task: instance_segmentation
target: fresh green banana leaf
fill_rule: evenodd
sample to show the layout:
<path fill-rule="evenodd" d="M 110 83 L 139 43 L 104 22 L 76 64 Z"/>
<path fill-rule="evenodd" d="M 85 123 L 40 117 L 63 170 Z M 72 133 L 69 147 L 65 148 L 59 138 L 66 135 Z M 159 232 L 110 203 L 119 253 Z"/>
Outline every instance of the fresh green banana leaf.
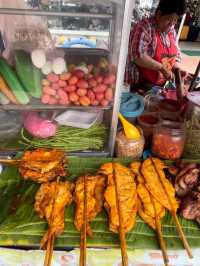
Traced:
<path fill-rule="evenodd" d="M 39 185 L 29 181 L 24 181 L 20 176 L 16 167 L 7 167 L 0 176 L 0 246 L 15 246 L 38 247 L 41 239 L 48 227 L 46 221 L 39 218 L 34 209 L 34 197 Z M 88 247 L 119 247 L 119 240 L 118 235 L 109 231 L 107 216 L 105 210 L 90 224 L 94 235 L 93 239 L 87 238 Z M 155 232 L 137 216 L 137 221 L 133 230 L 126 235 L 127 244 L 128 248 L 151 248 L 155 249 L 159 248 Z M 90 158 L 70 157 L 68 160 L 68 166 L 69 176 L 66 180 L 73 180 L 80 175 L 86 173 L 95 173 L 101 164 L 113 160 L 108 158 Z M 74 211 L 75 207 L 73 203 L 70 207 L 66 208 L 65 215 L 65 232 L 57 238 L 55 244 L 55 248 L 62 248 L 79 247 L 80 241 L 80 234 L 75 228 L 73 223 Z M 168 248 L 174 249 L 181 248 L 182 244 L 180 240 L 173 219 L 168 212 L 162 222 L 163 235 L 166 241 Z M 183 229 L 191 247 L 200 247 L 200 228 L 196 222 L 186 220 L 179 216 Z M 131 161 L 127 159 L 122 161 L 125 165 Z"/>

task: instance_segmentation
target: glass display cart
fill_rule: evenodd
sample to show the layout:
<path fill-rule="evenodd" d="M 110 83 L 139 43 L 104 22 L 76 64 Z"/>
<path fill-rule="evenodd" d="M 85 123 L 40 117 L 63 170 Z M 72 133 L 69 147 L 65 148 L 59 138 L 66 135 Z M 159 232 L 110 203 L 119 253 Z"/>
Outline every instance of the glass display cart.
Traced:
<path fill-rule="evenodd" d="M 2 101 L 0 107 L 1 111 L 0 124 L 5 126 L 0 130 L 1 138 L 1 151 L 16 151 L 21 149 L 19 137 L 19 129 L 23 126 L 22 113 L 33 111 L 42 112 L 42 116 L 49 118 L 68 110 L 78 110 L 82 112 L 100 112 L 103 116 L 103 122 L 108 128 L 107 140 L 104 148 L 99 151 L 93 150 L 75 152 L 76 155 L 89 155 L 104 156 L 113 155 L 117 125 L 121 91 L 122 90 L 131 19 L 134 1 L 128 0 L 86 0 L 78 1 L 58 0 L 54 1 L 48 0 L 35 1 L 31 0 L 11 1 L 0 0 L 0 12 L 1 16 L 0 23 L 5 49 L 2 55 L 7 59 L 1 65 L 1 75 L 11 91 L 17 98 L 17 103 Z M 49 86 L 48 75 L 54 73 L 53 78 L 56 79 L 64 74 L 68 73 L 72 76 L 75 70 L 84 73 L 83 79 L 86 84 L 83 91 L 78 96 L 79 100 L 69 99 L 70 89 L 66 91 L 69 101 L 62 101 L 62 96 L 57 95 L 58 91 L 52 91 L 52 85 L 50 89 L 51 102 L 47 102 L 44 86 Z M 13 119 L 11 135 L 17 137 L 11 141 L 5 137 L 7 130 L 5 121 Z M 66 77 L 65 84 L 70 85 L 73 93 L 72 85 L 76 93 L 80 88 Z M 45 55 L 45 62 L 43 66 L 51 61 L 50 71 L 48 63 L 43 70 L 41 65 Z M 90 87 L 89 82 L 91 78 L 98 88 Z M 12 72 L 7 74 L 5 64 L 9 64 Z M 21 87 L 25 92 L 25 97 L 22 92 L 22 100 L 18 94 Z M 105 94 L 108 89 L 110 94 L 105 99 Z M 92 92 L 92 96 L 88 98 L 88 90 Z M 54 62 L 56 58 L 65 59 L 60 61 Z M 58 80 L 51 80 L 51 85 L 56 82 Z M 20 84 L 16 85 L 16 77 Z M 29 59 L 23 58 L 28 55 Z M 39 86 L 41 91 L 37 92 Z M 88 72 L 88 65 L 91 70 Z M 31 72 L 30 76 L 26 73 Z"/>

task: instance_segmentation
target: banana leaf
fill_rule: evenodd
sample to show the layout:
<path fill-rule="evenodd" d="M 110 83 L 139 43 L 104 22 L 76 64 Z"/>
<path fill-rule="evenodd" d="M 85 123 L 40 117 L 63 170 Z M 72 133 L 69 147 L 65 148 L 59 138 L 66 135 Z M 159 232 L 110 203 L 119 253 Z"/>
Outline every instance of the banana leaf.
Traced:
<path fill-rule="evenodd" d="M 45 220 L 39 218 L 34 209 L 34 197 L 39 185 L 29 181 L 24 181 L 21 177 L 16 167 L 12 166 L 6 168 L 0 176 L 0 246 L 7 246 L 39 247 L 40 240 L 47 229 L 47 224 Z M 94 234 L 94 239 L 87 238 L 88 247 L 119 247 L 119 240 L 118 235 L 109 231 L 107 215 L 104 210 L 90 225 Z M 126 235 L 127 244 L 128 248 L 148 248 L 155 249 L 159 248 L 155 232 L 137 216 L 135 228 Z M 101 164 L 113 160 L 110 158 L 93 158 L 71 157 L 68 160 L 68 170 L 70 174 L 66 179 L 72 181 L 77 177 L 85 173 L 95 173 Z M 73 203 L 70 207 L 66 208 L 65 215 L 65 232 L 57 238 L 55 242 L 55 248 L 68 248 L 79 247 L 80 241 L 80 233 L 75 229 L 73 221 L 75 207 Z M 173 249 L 181 248 L 182 245 L 177 232 L 175 224 L 170 214 L 168 212 L 162 221 L 163 234 L 168 248 Z M 197 223 L 193 221 L 189 221 L 179 217 L 183 229 L 191 247 L 200 247 L 200 229 Z M 127 159 L 122 161 L 126 165 L 131 161 Z M 114 161 L 120 161 L 115 158 Z"/>

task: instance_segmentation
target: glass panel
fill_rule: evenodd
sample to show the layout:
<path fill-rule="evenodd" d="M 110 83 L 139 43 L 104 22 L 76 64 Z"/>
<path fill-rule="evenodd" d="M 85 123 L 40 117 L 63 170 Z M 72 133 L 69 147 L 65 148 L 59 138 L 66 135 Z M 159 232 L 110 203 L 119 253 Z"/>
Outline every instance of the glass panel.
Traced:
<path fill-rule="evenodd" d="M 12 73 L 19 80 L 22 89 L 27 94 L 29 99 L 23 95 L 18 104 L 9 103 L 1 106 L 4 110 L 18 110 L 22 111 L 33 110 L 41 111 L 49 109 L 58 110 L 63 113 L 66 108 L 85 110 L 89 110 L 100 109 L 104 111 L 109 126 L 112 113 L 112 109 L 115 90 L 115 86 L 121 41 L 125 1 L 116 0 L 110 1 L 71 1 L 47 1 L 51 4 L 45 7 L 46 1 L 35 1 L 29 2 L 8 0 L 4 1 L 0 0 L 0 4 L 1 8 L 8 8 L 29 9 L 34 13 L 22 14 L 0 14 L 0 30 L 2 34 L 6 49 L 4 50 L 3 55 L 12 68 Z M 113 18 L 107 17 L 106 18 L 84 17 L 76 14 L 78 13 L 85 14 L 112 14 Z M 15 84 L 10 83 L 5 75 L 2 75 L 11 91 L 15 92 Z M 48 11 L 47 13 L 35 16 L 34 10 Z M 60 12 L 55 16 L 49 16 L 50 12 L 55 12 Z M 74 13 L 73 17 L 63 13 L 68 12 Z M 16 54 L 16 50 L 23 50 L 22 54 Z M 40 52 L 35 54 L 35 49 L 40 49 Z M 54 63 L 59 58 L 59 62 Z"/>
<path fill-rule="evenodd" d="M 4 8 L 12 8 L 33 9 L 54 11 L 65 12 L 83 12 L 96 13 L 96 14 L 100 13 L 104 13 L 111 14 L 112 12 L 112 3 L 115 3 L 120 4 L 124 2 L 121 0 L 53 0 L 55 1 L 49 0 L 1 0 L 0 2 L 0 6 Z"/>
<path fill-rule="evenodd" d="M 0 19 L 0 29 L 5 47 L 3 55 L 6 59 L 15 69 L 15 74 L 29 97 L 29 101 L 24 99 L 29 104 L 21 105 L 15 105 L 9 104 L 2 107 L 6 110 L 12 109 L 29 110 L 33 108 L 36 110 L 57 108 L 61 109 L 74 106 L 73 108 L 91 107 L 107 109 L 111 108 L 115 86 L 116 76 L 119 57 L 125 3 L 116 0 L 112 2 L 102 1 L 102 4 L 96 6 L 93 1 L 83 1 L 88 8 L 89 3 L 93 8 L 93 12 L 105 12 L 105 6 L 109 4 L 113 14 L 113 19 L 99 19 L 62 16 L 64 17 L 39 16 L 12 14 L 1 14 Z M 95 97 L 95 101 L 90 99 L 81 101 L 82 97 L 88 97 L 88 90 L 94 90 L 91 99 Z M 69 99 L 64 102 L 61 96 L 63 90 L 67 94 Z M 80 1 L 76 1 L 76 7 L 82 8 L 81 12 L 89 10 L 80 6 Z M 75 93 L 80 88 L 85 89 L 75 96 L 71 96 L 71 92 Z M 73 81 L 69 81 L 69 76 L 74 76 L 75 72 L 78 76 Z M 54 1 L 53 4 L 62 2 L 62 8 L 66 1 Z M 24 54 L 16 54 L 16 50 L 23 50 Z M 21 3 L 24 1 L 12 1 L 12 3 Z M 41 49 L 41 51 L 35 53 L 35 49 Z M 79 84 L 78 81 L 84 79 L 83 83 Z M 15 86 L 8 82 L 8 86 Z M 5 0 L 4 4 L 10 2 Z M 77 70 L 82 73 L 77 74 Z M 49 77 L 52 72 L 54 75 Z M 109 93 L 105 94 L 108 89 Z M 27 73 L 27 69 L 31 70 Z"/>

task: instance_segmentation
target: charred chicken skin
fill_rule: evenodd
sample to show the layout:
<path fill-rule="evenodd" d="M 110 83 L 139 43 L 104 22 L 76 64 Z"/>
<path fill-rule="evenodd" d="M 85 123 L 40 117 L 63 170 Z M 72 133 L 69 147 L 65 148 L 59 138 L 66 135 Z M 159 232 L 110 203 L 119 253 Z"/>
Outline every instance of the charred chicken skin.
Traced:
<path fill-rule="evenodd" d="M 64 152 L 56 150 L 35 149 L 37 150 L 31 151 L 26 151 L 22 157 L 20 162 L 19 169 L 20 172 L 24 179 L 28 179 L 41 183 L 51 181 L 58 177 L 58 176 L 62 177 L 67 175 L 67 174 L 64 167 L 65 159 Z"/>
<path fill-rule="evenodd" d="M 45 234 L 41 241 L 41 248 L 45 248 L 48 241 L 53 235 L 56 236 L 60 235 L 64 230 L 64 215 L 65 207 L 71 204 L 72 200 L 72 194 L 74 186 L 72 183 L 65 181 L 67 182 L 56 182 L 46 183 L 42 184 L 36 194 L 35 199 L 35 204 L 34 206 L 36 211 L 39 214 L 40 218 L 44 218 L 47 220 L 49 227 L 48 231 Z"/>
<path fill-rule="evenodd" d="M 105 187 L 105 178 L 104 176 L 99 174 L 99 175 L 90 176 L 86 176 L 85 178 L 86 186 L 86 192 L 84 189 L 84 178 L 83 176 L 79 177 L 77 181 L 76 182 L 75 189 L 74 198 L 76 205 L 75 217 L 74 224 L 78 231 L 81 231 L 84 221 L 83 222 L 84 202 L 84 196 L 86 196 L 87 208 L 87 233 L 92 239 L 93 235 L 93 234 L 89 224 L 102 210 L 103 208 L 103 198 Z"/>
<path fill-rule="evenodd" d="M 131 230 L 135 224 L 137 209 L 137 198 L 136 185 L 134 180 L 134 176 L 128 168 L 118 163 L 106 163 L 100 167 L 100 172 L 107 176 L 107 186 L 104 194 L 105 200 L 104 205 L 108 213 L 109 219 L 109 227 L 112 232 L 118 233 L 119 229 L 119 216 L 117 204 L 117 197 L 121 208 L 122 225 L 124 229 L 125 233 Z M 118 188 L 118 195 L 116 198 L 116 191 L 115 184 Z M 115 181 L 114 178 L 113 171 L 115 171 Z"/>

